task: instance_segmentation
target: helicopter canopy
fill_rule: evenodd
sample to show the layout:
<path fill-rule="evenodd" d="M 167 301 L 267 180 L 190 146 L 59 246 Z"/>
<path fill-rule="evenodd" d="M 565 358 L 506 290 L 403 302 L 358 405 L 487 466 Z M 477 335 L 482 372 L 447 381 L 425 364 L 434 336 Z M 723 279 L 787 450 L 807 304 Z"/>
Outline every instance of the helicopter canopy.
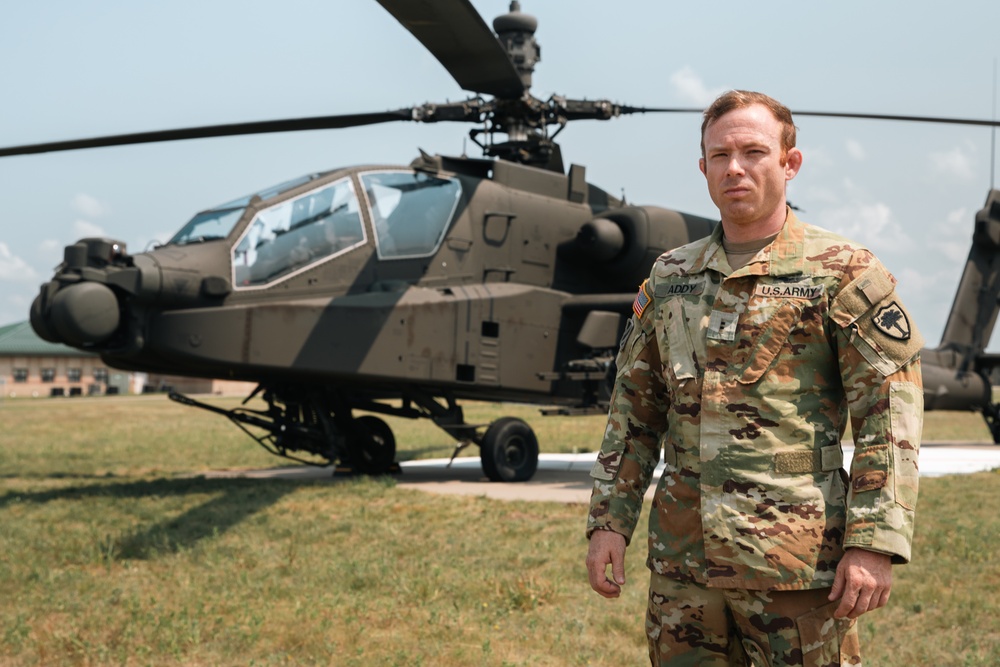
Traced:
<path fill-rule="evenodd" d="M 211 208 L 198 213 L 177 232 L 166 244 L 181 245 L 225 238 L 242 216 L 245 209 L 253 200 L 265 201 L 318 178 L 322 174 L 309 174 L 278 184 Z"/>
<path fill-rule="evenodd" d="M 231 252 L 234 288 L 262 287 L 366 244 L 372 229 L 379 260 L 388 260 L 426 257 L 436 252 L 455 213 L 461 194 L 461 185 L 457 179 L 430 175 L 405 169 L 387 170 L 359 171 L 356 179 L 349 175 L 292 196 L 286 194 L 320 177 L 315 174 L 292 180 L 199 213 L 172 238 L 170 243 L 180 245 L 227 238 L 232 233 L 238 233 Z M 251 204 L 257 212 L 241 232 L 237 227 Z M 355 183 L 360 183 L 364 193 L 358 195 Z M 373 227 L 366 229 L 364 220 L 367 216 Z"/>

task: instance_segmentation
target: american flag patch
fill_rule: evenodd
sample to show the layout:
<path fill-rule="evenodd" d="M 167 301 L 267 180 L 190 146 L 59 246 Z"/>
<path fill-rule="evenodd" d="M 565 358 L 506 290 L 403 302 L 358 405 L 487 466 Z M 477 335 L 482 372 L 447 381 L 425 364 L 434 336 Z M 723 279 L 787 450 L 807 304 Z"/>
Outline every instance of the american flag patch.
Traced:
<path fill-rule="evenodd" d="M 646 308 L 651 301 L 650 295 L 648 291 L 648 278 L 641 285 L 633 305 L 633 310 L 637 317 L 641 318 Z"/>

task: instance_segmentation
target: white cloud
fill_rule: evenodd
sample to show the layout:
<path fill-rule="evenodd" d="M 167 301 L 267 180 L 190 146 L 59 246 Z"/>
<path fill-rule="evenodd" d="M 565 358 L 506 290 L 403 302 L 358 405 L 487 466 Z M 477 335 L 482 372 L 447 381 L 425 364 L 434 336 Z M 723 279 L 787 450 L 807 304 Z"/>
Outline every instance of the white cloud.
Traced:
<path fill-rule="evenodd" d="M 929 158 L 932 171 L 938 174 L 949 176 L 962 180 L 972 180 L 975 176 L 972 157 L 969 152 L 961 147 L 956 147 L 947 151 L 930 152 Z"/>
<path fill-rule="evenodd" d="M 58 254 L 62 249 L 64 244 L 55 239 L 45 239 L 38 246 L 39 253 L 43 255 L 48 256 L 54 253 Z"/>
<path fill-rule="evenodd" d="M 80 193 L 75 196 L 71 203 L 73 209 L 79 214 L 88 218 L 100 218 L 108 213 L 108 207 L 94 197 L 84 193 Z"/>
<path fill-rule="evenodd" d="M 73 222 L 73 231 L 76 238 L 95 237 L 108 237 L 107 232 L 100 226 L 86 220 L 79 219 Z"/>
<path fill-rule="evenodd" d="M 45 239 L 39 243 L 35 254 L 37 261 L 54 268 L 64 259 L 64 248 L 66 244 L 55 239 Z"/>
<path fill-rule="evenodd" d="M 0 326 L 13 323 L 27 320 L 31 303 L 38 291 L 26 287 L 16 293 L 9 293 L 0 304 Z"/>
<path fill-rule="evenodd" d="M 867 156 L 865 149 L 858 140 L 848 139 L 846 143 L 846 148 L 849 155 L 856 160 L 861 161 L 865 160 Z"/>
<path fill-rule="evenodd" d="M 713 100 L 728 89 L 724 87 L 709 89 L 701 79 L 690 66 L 686 66 L 671 75 L 671 81 L 677 93 L 683 98 L 701 106 L 708 106 Z"/>
<path fill-rule="evenodd" d="M 911 234 L 907 233 L 895 219 L 889 206 L 882 202 L 861 199 L 844 198 L 850 200 L 837 206 L 823 209 L 818 215 L 818 225 L 869 247 L 879 256 L 913 251 L 914 245 Z M 844 183 L 849 192 L 852 188 L 851 183 Z"/>
<path fill-rule="evenodd" d="M 0 280 L 20 283 L 35 282 L 38 280 L 38 274 L 27 262 L 13 254 L 5 243 L 0 242 Z"/>
<path fill-rule="evenodd" d="M 960 235 L 960 238 L 956 238 L 956 229 L 963 229 L 971 215 L 965 207 L 961 207 L 947 215 L 947 222 L 938 225 L 934 232 L 935 239 L 929 239 L 931 247 L 940 250 L 949 261 L 956 265 L 962 266 L 968 256 L 970 244 L 970 239 L 965 235 Z"/>
<path fill-rule="evenodd" d="M 826 149 L 822 146 L 815 146 L 798 142 L 798 146 L 803 154 L 803 165 L 807 172 L 835 166 L 835 162 Z"/>

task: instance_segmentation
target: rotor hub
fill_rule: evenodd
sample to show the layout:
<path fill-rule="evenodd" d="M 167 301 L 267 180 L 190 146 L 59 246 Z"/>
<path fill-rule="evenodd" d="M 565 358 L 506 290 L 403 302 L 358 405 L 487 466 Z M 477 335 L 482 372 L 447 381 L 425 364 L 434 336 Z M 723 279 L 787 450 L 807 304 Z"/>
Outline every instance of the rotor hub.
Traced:
<path fill-rule="evenodd" d="M 501 43 L 505 48 L 526 89 L 531 87 L 533 71 L 536 63 L 540 61 L 540 47 L 534 37 L 538 24 L 537 19 L 533 16 L 520 11 L 520 4 L 517 0 L 513 0 L 510 5 L 510 12 L 495 18 L 493 22 L 493 26 Z"/>

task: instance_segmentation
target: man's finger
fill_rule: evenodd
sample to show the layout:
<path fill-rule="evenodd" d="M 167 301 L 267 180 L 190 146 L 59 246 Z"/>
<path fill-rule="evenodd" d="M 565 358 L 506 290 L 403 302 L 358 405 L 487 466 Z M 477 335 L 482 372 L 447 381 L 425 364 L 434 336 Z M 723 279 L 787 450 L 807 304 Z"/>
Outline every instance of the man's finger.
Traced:
<path fill-rule="evenodd" d="M 839 599 L 842 594 L 845 581 L 845 578 L 841 569 L 837 568 L 835 575 L 835 580 L 828 598 L 831 601 Z"/>
<path fill-rule="evenodd" d="M 891 593 L 891 589 L 887 588 L 884 588 L 879 596 L 878 603 L 875 608 L 881 608 L 885 606 L 888 602 Z"/>
<path fill-rule="evenodd" d="M 616 550 L 612 550 L 611 555 L 611 570 L 613 579 L 619 586 L 625 584 L 624 559 L 624 553 Z"/>
<path fill-rule="evenodd" d="M 843 618 L 848 617 L 853 612 L 857 605 L 861 591 L 861 587 L 855 580 L 845 576 L 842 586 L 843 592 L 840 598 L 840 603 L 834 613 L 834 618 Z"/>
<path fill-rule="evenodd" d="M 874 608 L 871 606 L 875 591 L 863 586 L 859 591 L 854 605 L 848 614 L 849 618 L 855 619 Z M 878 598 L 875 597 L 876 603 Z"/>
<path fill-rule="evenodd" d="M 604 566 L 590 568 L 588 562 L 588 569 L 590 585 L 597 593 L 607 598 L 614 598 L 620 595 L 621 589 L 618 584 L 611 581 L 607 578 L 605 573 L 606 567 Z"/>

